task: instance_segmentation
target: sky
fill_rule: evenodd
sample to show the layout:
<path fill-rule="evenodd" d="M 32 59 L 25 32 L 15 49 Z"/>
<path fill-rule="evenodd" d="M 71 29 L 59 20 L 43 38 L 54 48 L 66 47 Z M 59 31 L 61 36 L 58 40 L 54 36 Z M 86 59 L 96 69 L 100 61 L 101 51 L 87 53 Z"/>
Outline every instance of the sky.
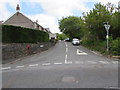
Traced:
<path fill-rule="evenodd" d="M 0 3 L 0 21 L 4 21 L 11 17 L 12 15 L 16 13 L 16 7 L 18 3 L 20 6 L 20 12 L 24 14 L 26 16 L 33 21 L 39 20 L 37 22 L 45 28 L 49 28 L 52 33 L 60 33 L 58 21 L 64 17 L 71 16 L 78 16 L 78 17 L 82 16 L 83 11 L 84 12 L 88 12 L 93 9 L 95 4 L 100 2 L 105 5 L 109 2 L 116 5 L 117 7 L 119 0 L 1 0 Z"/>

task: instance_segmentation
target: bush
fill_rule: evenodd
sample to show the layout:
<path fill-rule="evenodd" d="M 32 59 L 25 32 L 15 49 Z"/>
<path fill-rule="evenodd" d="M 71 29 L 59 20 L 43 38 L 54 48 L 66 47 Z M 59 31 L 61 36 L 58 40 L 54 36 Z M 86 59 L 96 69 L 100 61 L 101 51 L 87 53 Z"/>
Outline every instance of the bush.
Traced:
<path fill-rule="evenodd" d="M 101 53 L 107 54 L 106 48 L 107 49 L 106 45 L 106 41 L 98 40 L 82 40 L 81 44 L 84 46 L 85 46 L 90 49 L 97 51 L 99 51 Z M 113 39 L 111 36 L 109 39 L 109 51 L 110 49 L 109 54 L 112 55 L 116 55 L 120 56 L 120 38 L 118 38 L 114 40 Z"/>
<path fill-rule="evenodd" d="M 120 55 L 120 38 L 118 38 L 112 41 L 110 50 L 111 54 L 116 55 Z"/>
<path fill-rule="evenodd" d="M 92 50 L 98 51 L 102 53 L 105 53 L 106 49 L 106 41 L 98 40 L 82 40 L 82 43 L 81 44 L 87 47 Z"/>
<path fill-rule="evenodd" d="M 49 34 L 43 31 L 33 29 L 25 28 L 17 26 L 7 25 L 2 25 L 2 42 L 9 43 L 34 43 L 41 42 L 45 42 L 49 41 Z"/>

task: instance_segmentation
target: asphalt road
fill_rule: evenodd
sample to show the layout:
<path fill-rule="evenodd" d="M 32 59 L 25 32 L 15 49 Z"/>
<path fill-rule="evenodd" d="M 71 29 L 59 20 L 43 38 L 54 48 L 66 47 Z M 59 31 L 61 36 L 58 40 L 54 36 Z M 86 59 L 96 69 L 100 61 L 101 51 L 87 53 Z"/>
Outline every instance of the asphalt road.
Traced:
<path fill-rule="evenodd" d="M 58 42 L 55 47 L 53 47 L 48 50 L 41 53 L 26 57 L 22 58 L 10 63 L 6 64 L 5 63 L 1 69 L 2 71 L 2 84 L 3 88 L 117 88 L 118 86 L 118 61 L 110 59 L 107 58 L 100 55 L 98 55 L 94 52 L 87 49 L 82 46 L 73 46 L 70 42 L 66 42 L 63 41 L 59 42 Z"/>

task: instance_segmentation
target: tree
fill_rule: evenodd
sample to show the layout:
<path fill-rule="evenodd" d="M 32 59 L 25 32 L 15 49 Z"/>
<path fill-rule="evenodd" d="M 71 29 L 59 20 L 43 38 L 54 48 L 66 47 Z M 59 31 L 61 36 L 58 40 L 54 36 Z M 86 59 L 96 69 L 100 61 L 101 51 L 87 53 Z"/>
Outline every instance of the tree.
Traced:
<path fill-rule="evenodd" d="M 117 39 L 115 38 L 120 37 L 120 29 L 119 31 L 120 27 L 120 12 L 115 12 L 112 16 L 111 21 L 111 25 L 110 34 L 112 35 L 113 39 Z"/>
<path fill-rule="evenodd" d="M 114 9 L 115 11 L 115 5 L 109 2 L 108 2 L 106 6 L 106 8 L 110 13 L 112 16 Z"/>
<path fill-rule="evenodd" d="M 80 39 L 82 35 L 81 33 L 81 29 L 82 23 L 83 22 L 81 18 L 80 17 L 70 16 L 69 17 L 63 18 L 60 20 L 59 21 L 59 27 L 61 31 L 62 32 L 68 36 L 69 36 L 70 39 L 75 38 L 73 37 L 78 38 Z"/>
<path fill-rule="evenodd" d="M 58 40 L 65 40 L 67 37 L 65 34 L 57 34 Z"/>
<path fill-rule="evenodd" d="M 97 3 L 96 5 L 95 3 L 95 8 L 92 9 L 94 10 L 90 10 L 89 14 L 88 12 L 86 16 L 84 16 L 85 20 L 86 26 L 90 32 L 93 37 L 92 38 L 99 40 L 104 40 L 106 36 L 106 33 L 103 22 L 107 22 L 105 21 L 110 22 L 111 15 L 110 12 L 105 8 L 107 7 L 101 4 L 102 3 Z"/>

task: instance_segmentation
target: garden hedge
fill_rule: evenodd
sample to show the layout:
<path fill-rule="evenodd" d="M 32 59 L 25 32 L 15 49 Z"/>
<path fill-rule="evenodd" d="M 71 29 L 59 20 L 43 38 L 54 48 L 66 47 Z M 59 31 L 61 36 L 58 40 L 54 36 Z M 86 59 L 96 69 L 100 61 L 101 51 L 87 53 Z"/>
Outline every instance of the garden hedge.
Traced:
<path fill-rule="evenodd" d="M 27 28 L 20 27 L 18 26 L 6 25 L 2 25 L 2 42 L 7 43 L 34 43 L 41 42 L 45 42 L 49 41 L 49 34 L 46 32 L 38 30 Z"/>

